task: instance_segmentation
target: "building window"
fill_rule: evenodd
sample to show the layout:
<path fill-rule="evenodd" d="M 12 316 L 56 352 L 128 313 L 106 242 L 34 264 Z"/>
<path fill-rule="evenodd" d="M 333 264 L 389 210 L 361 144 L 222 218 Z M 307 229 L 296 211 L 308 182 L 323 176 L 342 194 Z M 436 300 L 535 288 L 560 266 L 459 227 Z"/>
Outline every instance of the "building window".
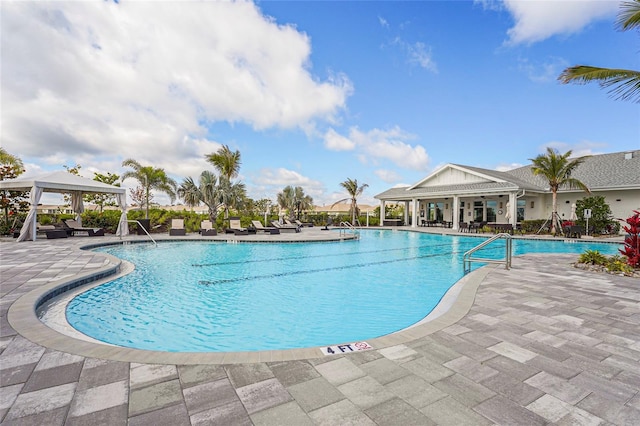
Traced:
<path fill-rule="evenodd" d="M 480 222 L 484 220 L 484 202 L 482 201 L 474 201 L 473 216 L 473 221 L 476 222 Z"/>
<path fill-rule="evenodd" d="M 520 222 L 524 220 L 525 220 L 525 214 L 526 200 L 517 200 L 517 221 Z"/>
<path fill-rule="evenodd" d="M 496 222 L 497 201 L 491 200 L 487 200 L 486 205 L 486 220 L 489 222 Z"/>

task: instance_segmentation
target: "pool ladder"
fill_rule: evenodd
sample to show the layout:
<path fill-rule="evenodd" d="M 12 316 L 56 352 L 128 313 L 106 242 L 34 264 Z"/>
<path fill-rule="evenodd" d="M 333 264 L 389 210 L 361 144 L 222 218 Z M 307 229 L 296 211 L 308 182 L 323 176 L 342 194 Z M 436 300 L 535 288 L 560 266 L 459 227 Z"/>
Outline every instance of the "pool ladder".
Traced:
<path fill-rule="evenodd" d="M 505 269 L 509 270 L 511 268 L 512 258 L 512 236 L 507 233 L 500 233 L 486 240 L 482 243 L 463 254 L 463 262 L 464 274 L 470 273 L 471 268 L 471 262 L 481 262 L 499 264 L 505 263 Z M 505 259 L 502 260 L 472 257 L 472 254 L 498 239 L 505 239 Z"/>
<path fill-rule="evenodd" d="M 339 231 L 341 236 L 346 235 L 348 231 L 352 231 L 356 238 L 359 238 L 359 233 L 358 228 L 357 228 L 349 222 L 347 221 L 341 221 L 339 225 Z"/>

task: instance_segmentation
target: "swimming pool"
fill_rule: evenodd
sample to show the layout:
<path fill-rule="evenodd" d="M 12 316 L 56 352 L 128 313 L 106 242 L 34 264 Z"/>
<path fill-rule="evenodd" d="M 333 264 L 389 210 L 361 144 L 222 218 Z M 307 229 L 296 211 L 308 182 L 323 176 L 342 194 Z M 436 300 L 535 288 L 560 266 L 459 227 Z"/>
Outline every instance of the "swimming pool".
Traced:
<path fill-rule="evenodd" d="M 166 242 L 155 247 L 145 244 L 110 246 L 98 249 L 133 263 L 137 267 L 132 273 L 82 293 L 71 300 L 66 311 L 68 323 L 84 334 L 108 343 L 131 348 L 176 352 L 206 352 L 251 351 L 311 347 L 366 340 L 398 331 L 423 319 L 438 303 L 446 291 L 463 276 L 461 255 L 481 242 L 478 238 L 383 230 L 363 230 L 358 241 L 314 243 L 284 243 Z M 588 249 L 596 249 L 605 254 L 615 254 L 619 245 L 587 243 L 514 239 L 514 255 L 529 253 L 581 253 Z M 479 257 L 504 257 L 504 242 L 497 242 L 478 252 Z"/>

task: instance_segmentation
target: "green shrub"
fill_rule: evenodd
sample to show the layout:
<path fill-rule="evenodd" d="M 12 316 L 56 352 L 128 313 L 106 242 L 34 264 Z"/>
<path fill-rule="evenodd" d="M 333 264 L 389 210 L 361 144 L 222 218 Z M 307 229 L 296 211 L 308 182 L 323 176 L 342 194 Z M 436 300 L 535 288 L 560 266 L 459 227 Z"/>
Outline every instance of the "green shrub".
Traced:
<path fill-rule="evenodd" d="M 608 271 L 617 272 L 621 272 L 625 274 L 631 274 L 634 272 L 634 268 L 629 265 L 624 257 L 617 255 L 615 256 L 611 256 L 608 260 L 606 266 Z"/>
<path fill-rule="evenodd" d="M 547 221 L 546 219 L 539 219 L 535 220 L 523 220 L 520 224 L 522 233 L 537 233 L 541 228 Z M 550 227 L 550 223 L 551 222 L 547 223 L 547 227 Z"/>
<path fill-rule="evenodd" d="M 578 262 L 580 263 L 598 265 L 607 265 L 607 257 L 602 254 L 596 250 L 587 250 L 579 256 Z"/>

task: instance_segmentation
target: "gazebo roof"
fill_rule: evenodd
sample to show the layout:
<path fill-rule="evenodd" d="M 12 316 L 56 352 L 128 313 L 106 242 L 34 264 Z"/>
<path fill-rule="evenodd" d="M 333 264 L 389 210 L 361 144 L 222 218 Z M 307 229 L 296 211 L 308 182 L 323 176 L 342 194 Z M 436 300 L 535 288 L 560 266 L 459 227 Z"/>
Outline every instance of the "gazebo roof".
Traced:
<path fill-rule="evenodd" d="M 48 174 L 27 178 L 19 178 L 0 181 L 0 190 L 29 191 L 34 187 L 42 188 L 43 192 L 65 193 L 79 191 L 83 193 L 105 193 L 122 194 L 126 193 L 126 189 L 93 180 L 72 174 L 65 171 L 57 171 Z"/>

